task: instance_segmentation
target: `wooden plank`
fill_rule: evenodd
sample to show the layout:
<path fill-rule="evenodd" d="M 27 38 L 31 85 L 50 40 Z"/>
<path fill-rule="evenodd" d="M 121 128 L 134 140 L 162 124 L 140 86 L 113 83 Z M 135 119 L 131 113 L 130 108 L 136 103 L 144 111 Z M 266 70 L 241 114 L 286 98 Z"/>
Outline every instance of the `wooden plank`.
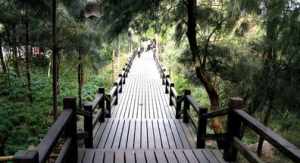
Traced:
<path fill-rule="evenodd" d="M 154 133 L 155 143 L 155 148 L 162 148 L 161 136 L 160 135 L 159 131 L 158 124 L 157 120 L 152 120 L 153 129 Z"/>
<path fill-rule="evenodd" d="M 175 154 L 173 150 L 166 150 L 165 153 L 165 155 L 169 163 L 178 163 L 176 162 L 181 163 L 177 161 Z"/>
<path fill-rule="evenodd" d="M 112 126 L 111 131 L 110 129 L 109 135 L 106 141 L 104 148 L 111 148 L 113 145 L 114 140 L 116 136 L 117 130 L 117 129 L 119 125 L 120 120 L 115 120 L 113 125 Z"/>
<path fill-rule="evenodd" d="M 114 152 L 112 151 L 105 151 L 104 156 L 104 163 L 114 163 Z"/>
<path fill-rule="evenodd" d="M 147 160 L 146 160 L 144 151 L 139 150 L 135 152 L 136 162 L 139 163 L 147 163 Z"/>
<path fill-rule="evenodd" d="M 193 150 L 193 152 L 195 156 L 200 163 L 204 162 L 208 162 L 206 156 L 201 152 L 204 150 Z"/>
<path fill-rule="evenodd" d="M 125 153 L 125 157 L 126 163 L 135 163 L 135 156 L 134 151 L 126 151 Z"/>
<path fill-rule="evenodd" d="M 111 128 L 112 130 L 112 125 L 113 125 L 115 121 L 114 119 L 110 119 L 108 123 L 107 127 L 104 131 L 101 137 L 100 141 L 98 145 L 98 148 L 104 148 L 107 140 L 110 135 L 109 135 Z"/>
<path fill-rule="evenodd" d="M 212 163 L 219 163 L 218 159 L 216 159 L 214 155 L 208 150 L 202 150 L 202 152 L 208 161 Z"/>
<path fill-rule="evenodd" d="M 184 132 L 186 136 L 187 140 L 189 143 L 191 148 L 196 148 L 196 137 L 195 133 L 196 134 L 193 129 L 191 125 L 183 123 L 182 121 L 177 121 L 180 125 Z"/>
<path fill-rule="evenodd" d="M 118 163 L 125 163 L 125 155 L 123 151 L 115 151 L 115 161 L 113 162 Z"/>
<path fill-rule="evenodd" d="M 148 148 L 150 149 L 155 148 L 155 139 L 154 134 L 152 121 L 150 120 L 145 121 L 147 122 L 147 129 L 148 133 L 147 131 L 148 137 Z"/>
<path fill-rule="evenodd" d="M 145 154 L 147 162 L 148 163 L 157 163 L 155 155 L 153 150 L 147 150 L 146 152 L 145 150 Z"/>
<path fill-rule="evenodd" d="M 81 149 L 79 150 L 78 151 L 78 163 L 81 163 L 84 158 L 85 152 L 87 150 Z"/>
<path fill-rule="evenodd" d="M 95 155 L 94 162 L 97 163 L 103 163 L 104 159 L 104 152 L 99 150 L 96 150 Z"/>
<path fill-rule="evenodd" d="M 165 149 L 170 148 L 169 144 L 165 130 L 163 121 L 161 120 L 156 121 L 158 122 L 158 125 L 161 138 L 162 145 L 162 149 L 163 148 Z"/>
<path fill-rule="evenodd" d="M 175 142 L 176 144 L 176 148 L 181 149 L 183 148 L 183 144 L 179 134 L 176 128 L 175 124 L 173 120 L 171 121 L 170 119 L 169 122 L 170 128 L 174 137 Z"/>
<path fill-rule="evenodd" d="M 136 121 L 135 131 L 135 135 L 134 138 L 135 136 L 134 143 L 134 148 L 141 148 L 141 121 L 139 120 Z"/>
<path fill-rule="evenodd" d="M 194 154 L 192 150 L 183 150 L 184 153 L 189 163 L 197 163 L 198 161 Z"/>
<path fill-rule="evenodd" d="M 128 120 L 124 121 L 124 124 L 122 136 L 120 141 L 120 145 L 119 148 L 122 149 L 126 149 L 127 145 L 127 143 L 129 131 L 131 121 L 126 121 Z"/>
<path fill-rule="evenodd" d="M 132 149 L 134 146 L 134 141 L 135 129 L 136 121 L 131 121 L 130 126 L 130 130 L 129 131 L 127 144 L 126 148 L 128 149 Z"/>
<path fill-rule="evenodd" d="M 182 150 L 174 150 L 175 155 L 179 163 L 188 163 L 188 162 Z"/>
<path fill-rule="evenodd" d="M 220 163 L 225 163 L 224 159 L 223 158 L 223 153 L 222 155 L 221 151 L 217 150 L 211 150 L 211 154 L 212 152 L 213 154 Z"/>
<path fill-rule="evenodd" d="M 88 149 L 85 151 L 85 155 L 83 161 L 85 163 L 93 163 L 94 161 L 95 151 L 93 150 Z"/>
<path fill-rule="evenodd" d="M 120 141 L 123 134 L 124 124 L 125 124 L 125 120 L 119 120 L 119 124 L 116 132 L 115 138 L 112 143 L 112 147 L 110 148 L 117 149 L 118 149 L 120 145 L 121 142 Z"/>
<path fill-rule="evenodd" d="M 155 150 L 155 154 L 157 159 L 157 163 L 167 163 L 167 160 L 163 151 L 157 150 Z"/>
<path fill-rule="evenodd" d="M 168 139 L 169 145 L 171 149 L 175 149 L 176 147 L 176 145 L 173 134 L 172 133 L 169 123 L 169 120 L 163 120 L 163 123 L 165 131 L 166 134 Z"/>
<path fill-rule="evenodd" d="M 179 134 L 183 144 L 183 148 L 186 148 L 184 149 L 189 148 L 187 149 L 191 148 L 191 147 L 190 143 L 189 143 L 184 131 L 181 126 L 179 121 L 175 120 L 174 123 Z"/>
<path fill-rule="evenodd" d="M 147 127 L 147 123 L 144 119 L 141 124 L 141 131 L 142 129 L 141 134 L 141 148 L 143 149 L 147 149 L 148 147 L 148 142 Z"/>

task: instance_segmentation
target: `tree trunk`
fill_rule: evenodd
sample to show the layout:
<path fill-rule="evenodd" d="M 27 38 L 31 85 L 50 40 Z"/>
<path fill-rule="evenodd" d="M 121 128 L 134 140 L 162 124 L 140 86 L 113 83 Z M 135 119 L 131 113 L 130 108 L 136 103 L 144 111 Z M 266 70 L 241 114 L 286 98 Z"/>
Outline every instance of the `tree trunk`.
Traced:
<path fill-rule="evenodd" d="M 19 65 L 18 56 L 17 52 L 18 54 L 17 47 L 17 41 L 16 37 L 17 33 L 16 32 L 16 25 L 13 25 L 12 29 L 13 33 L 12 35 L 13 39 L 13 49 L 14 65 L 15 71 L 18 77 L 20 77 L 20 72 Z"/>
<path fill-rule="evenodd" d="M 197 56 L 199 55 L 199 51 L 197 43 L 196 34 L 196 19 L 195 15 L 196 5 L 197 0 L 188 0 L 187 3 L 188 17 L 188 21 L 187 23 L 188 27 L 186 35 L 187 35 L 190 47 L 192 54 L 195 67 L 195 71 L 197 76 L 202 83 L 209 97 L 210 102 L 211 106 L 211 110 L 214 111 L 218 109 L 219 107 L 219 98 L 218 94 L 211 81 L 207 73 L 206 74 L 202 68 L 201 70 L 200 61 Z M 212 123 L 212 127 L 215 133 L 220 133 L 222 130 L 222 126 L 218 119 L 216 118 L 215 118 Z"/>
<path fill-rule="evenodd" d="M 56 42 L 56 8 L 57 4 L 56 0 L 53 0 L 52 5 L 52 42 L 53 46 L 52 53 L 52 81 L 53 105 L 53 111 L 52 113 L 53 115 L 55 121 L 57 117 L 58 104 L 57 100 L 58 90 L 58 64 L 57 62 L 58 58 L 58 54 Z"/>
<path fill-rule="evenodd" d="M 82 54 L 82 50 L 83 49 L 79 48 L 78 53 L 79 54 L 78 59 L 79 62 L 78 67 L 78 92 L 79 106 L 81 109 L 82 105 L 82 95 L 83 79 L 83 69 Z"/>
<path fill-rule="evenodd" d="M 0 37 L 0 60 L 2 69 L 4 73 L 7 73 L 6 64 L 5 65 L 4 55 L 2 49 L 2 37 Z"/>
<path fill-rule="evenodd" d="M 25 11 L 26 10 L 25 26 L 26 34 L 25 52 L 26 68 L 27 85 L 28 93 L 28 98 L 31 104 L 33 101 L 31 85 L 31 55 L 29 47 L 29 28 L 28 15 L 27 15 L 28 10 L 26 7 Z"/>
<path fill-rule="evenodd" d="M 264 125 L 267 126 L 268 126 L 269 121 L 271 117 L 272 109 L 272 102 L 274 101 L 269 101 L 268 107 L 266 112 L 265 115 L 263 122 Z M 260 157 L 262 156 L 262 152 L 263 144 L 265 139 L 264 138 L 260 136 L 259 139 L 258 143 L 257 152 L 258 156 Z"/>

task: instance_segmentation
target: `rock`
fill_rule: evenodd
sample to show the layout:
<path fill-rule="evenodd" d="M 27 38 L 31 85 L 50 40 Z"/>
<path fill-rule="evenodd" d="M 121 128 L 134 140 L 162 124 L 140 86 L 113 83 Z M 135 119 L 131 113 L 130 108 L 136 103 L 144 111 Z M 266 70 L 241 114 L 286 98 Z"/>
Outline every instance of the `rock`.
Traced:
<path fill-rule="evenodd" d="M 273 160 L 275 153 L 275 149 L 269 142 L 265 141 L 264 140 L 262 151 L 262 156 L 261 158 L 266 161 L 268 162 Z M 253 144 L 249 145 L 248 144 L 249 149 L 254 152 L 255 152 L 256 154 L 257 150 L 258 143 Z"/>

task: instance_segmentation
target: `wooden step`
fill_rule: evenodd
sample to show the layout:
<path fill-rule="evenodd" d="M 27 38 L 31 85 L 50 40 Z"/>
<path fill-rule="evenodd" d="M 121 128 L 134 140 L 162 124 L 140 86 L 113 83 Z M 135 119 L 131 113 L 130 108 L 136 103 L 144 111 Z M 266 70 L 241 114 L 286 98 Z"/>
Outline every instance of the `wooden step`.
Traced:
<path fill-rule="evenodd" d="M 189 149 L 194 148 L 196 143 L 195 141 L 196 139 L 195 132 L 192 131 L 187 124 L 185 124 L 180 120 L 174 119 L 146 119 L 142 120 L 136 119 L 108 119 L 105 123 L 99 124 L 95 127 L 94 134 L 94 148 L 107 149 Z"/>
<path fill-rule="evenodd" d="M 112 150 L 90 149 L 80 149 L 79 154 L 78 163 L 136 163 L 225 163 L 222 157 L 222 153 L 218 150 L 202 149 L 176 150 Z"/>

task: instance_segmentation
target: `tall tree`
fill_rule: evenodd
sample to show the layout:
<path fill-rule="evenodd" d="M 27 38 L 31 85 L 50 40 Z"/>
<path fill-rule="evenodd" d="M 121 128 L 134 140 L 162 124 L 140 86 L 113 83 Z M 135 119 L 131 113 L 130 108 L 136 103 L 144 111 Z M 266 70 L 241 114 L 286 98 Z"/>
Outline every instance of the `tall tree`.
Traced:
<path fill-rule="evenodd" d="M 4 58 L 2 46 L 2 34 L 0 34 L 0 59 L 2 70 L 5 74 L 7 71 L 7 70 Z"/>
<path fill-rule="evenodd" d="M 53 105 L 53 116 L 55 120 L 57 118 L 58 102 L 58 89 L 59 91 L 58 78 L 59 72 L 58 53 L 56 36 L 57 29 L 56 31 L 57 16 L 56 11 L 57 13 L 57 2 L 56 0 L 52 0 L 52 81 Z"/>
<path fill-rule="evenodd" d="M 31 103 L 33 102 L 32 90 L 31 85 L 31 51 L 31 46 L 29 44 L 29 13 L 28 15 L 29 9 L 27 4 L 24 4 L 24 10 L 25 14 L 24 16 L 25 34 L 25 51 L 26 69 L 27 86 L 28 92 L 28 98 Z"/>

